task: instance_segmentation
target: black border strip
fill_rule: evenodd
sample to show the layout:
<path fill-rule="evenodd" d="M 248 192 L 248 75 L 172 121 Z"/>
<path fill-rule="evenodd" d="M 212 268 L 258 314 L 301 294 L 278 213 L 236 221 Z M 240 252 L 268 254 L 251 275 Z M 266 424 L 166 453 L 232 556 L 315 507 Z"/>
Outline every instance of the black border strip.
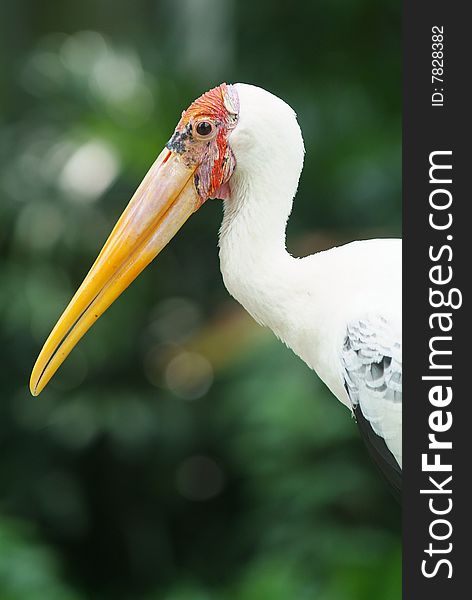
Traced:
<path fill-rule="evenodd" d="M 467 2 L 449 2 L 406 0 L 403 4 L 403 82 L 404 104 L 403 136 L 404 266 L 404 368 L 403 443 L 404 447 L 403 540 L 403 598 L 407 600 L 461 599 L 470 595 L 470 559 L 472 538 L 472 483 L 471 479 L 472 439 L 472 353 L 469 342 L 471 332 L 467 286 L 470 270 L 472 229 L 471 206 L 472 154 L 469 141 L 472 133 L 470 113 L 472 103 L 468 93 L 470 86 L 470 43 L 472 26 L 466 16 Z M 443 27 L 443 82 L 432 81 L 433 55 L 434 27 Z M 446 297 L 452 288 L 459 290 L 452 298 L 457 305 L 461 293 L 463 302 L 461 308 L 431 307 L 429 289 L 442 291 Z M 430 464 L 438 453 L 442 465 L 451 464 L 452 471 L 426 472 L 422 467 L 422 456 L 426 452 Z M 452 441 L 452 449 L 428 450 L 429 437 L 439 425 L 446 427 L 444 432 L 436 433 L 437 440 Z M 430 160 L 452 165 L 452 170 L 433 170 L 433 179 L 453 180 L 449 183 L 429 182 Z M 429 392 L 435 385 L 440 389 L 434 398 L 441 400 L 450 386 L 453 395 L 451 402 L 433 407 Z M 430 318 L 433 313 L 449 313 L 452 327 L 449 333 L 439 331 L 439 318 Z M 450 194 L 452 199 L 451 207 L 438 211 L 430 206 L 430 193 L 434 201 L 446 204 Z M 444 230 L 434 229 L 429 222 L 431 212 L 437 224 L 445 224 L 451 213 L 452 224 Z M 449 493 L 420 493 L 420 490 L 436 490 L 430 476 Z M 433 88 L 444 94 L 444 102 L 432 105 Z M 453 353 L 431 356 L 430 344 Z M 431 278 L 444 279 L 453 273 L 449 283 L 433 283 Z M 452 378 L 435 381 L 421 377 L 437 375 Z M 436 363 L 453 367 L 431 369 L 431 358 Z M 447 513 L 437 516 L 432 511 L 449 509 Z M 448 154 L 430 155 L 436 151 L 452 151 Z M 431 340 L 440 335 L 453 338 Z M 449 317 L 444 317 L 441 324 L 447 325 Z M 443 483 L 451 474 L 453 480 Z M 431 273 L 430 268 L 440 266 Z"/>

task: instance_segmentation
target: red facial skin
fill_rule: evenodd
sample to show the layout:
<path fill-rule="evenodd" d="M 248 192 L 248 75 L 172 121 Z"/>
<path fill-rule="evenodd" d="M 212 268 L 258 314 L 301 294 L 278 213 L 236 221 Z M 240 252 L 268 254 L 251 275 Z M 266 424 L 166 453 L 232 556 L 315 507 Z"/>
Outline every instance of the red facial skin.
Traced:
<path fill-rule="evenodd" d="M 235 166 L 235 159 L 228 142 L 228 138 L 231 132 L 237 124 L 239 112 L 239 102 L 235 87 L 224 83 L 204 94 L 193 102 L 188 109 L 184 111 L 172 137 L 167 145 L 170 150 L 181 155 L 187 164 L 192 165 L 199 164 L 195 173 L 195 185 L 203 204 L 208 198 L 226 197 L 228 192 L 227 184 Z M 212 124 L 212 131 L 210 135 L 203 137 L 198 134 L 197 127 L 200 122 L 206 122 Z"/>

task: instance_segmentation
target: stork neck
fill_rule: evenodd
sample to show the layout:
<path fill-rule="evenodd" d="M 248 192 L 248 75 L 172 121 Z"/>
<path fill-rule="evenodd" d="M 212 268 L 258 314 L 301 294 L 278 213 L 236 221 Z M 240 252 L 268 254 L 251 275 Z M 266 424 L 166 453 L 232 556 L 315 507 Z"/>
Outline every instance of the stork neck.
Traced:
<path fill-rule="evenodd" d="M 292 259 L 286 250 L 286 226 L 291 211 L 293 194 L 271 184 L 269 191 L 261 192 L 249 185 L 232 187 L 231 197 L 224 202 L 224 215 L 220 232 L 220 257 L 222 261 L 229 263 L 244 261 L 249 269 L 277 261 L 284 261 Z"/>
<path fill-rule="evenodd" d="M 287 180 L 283 185 L 277 186 L 277 176 L 265 186 L 254 187 L 247 181 L 243 183 L 238 181 L 231 187 L 231 197 L 224 203 L 224 216 L 220 232 L 220 263 L 224 282 L 228 290 L 246 309 L 255 319 L 276 331 L 280 320 L 284 318 L 285 310 L 288 297 L 297 287 L 294 280 L 296 273 L 296 259 L 290 256 L 285 247 L 285 234 L 287 222 L 291 209 L 297 182 L 294 180 L 292 189 L 287 189 Z"/>
<path fill-rule="evenodd" d="M 243 162 L 240 169 L 235 171 L 230 182 L 230 196 L 224 203 L 224 216 L 220 232 L 220 245 L 222 257 L 231 260 L 235 250 L 237 254 L 243 254 L 253 265 L 265 260 L 289 258 L 285 248 L 286 229 L 303 164 L 303 146 L 289 155 L 276 151 L 258 161 L 244 157 L 239 161 Z M 231 256 L 226 256 L 226 252 L 231 252 Z"/>

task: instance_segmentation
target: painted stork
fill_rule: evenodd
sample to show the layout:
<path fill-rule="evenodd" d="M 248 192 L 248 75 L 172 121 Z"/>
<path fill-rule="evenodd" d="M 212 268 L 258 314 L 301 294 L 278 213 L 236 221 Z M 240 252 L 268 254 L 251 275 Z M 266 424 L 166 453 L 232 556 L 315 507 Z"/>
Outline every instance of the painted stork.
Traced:
<path fill-rule="evenodd" d="M 228 290 L 260 324 L 268 327 L 310 367 L 315 371 L 339 400 L 349 408 L 355 418 L 376 462 L 397 491 L 401 488 L 402 447 L 401 442 L 402 400 L 401 317 L 401 241 L 396 239 L 374 239 L 354 242 L 303 258 L 294 258 L 285 249 L 285 231 L 303 165 L 304 147 L 301 131 L 294 112 L 285 102 L 263 89 L 247 84 L 223 84 L 200 96 L 184 112 L 171 138 L 145 177 L 117 223 L 88 274 L 47 339 L 33 369 L 30 385 L 32 395 L 38 395 L 79 340 L 110 305 L 167 244 L 189 217 L 209 198 L 223 198 L 224 215 L 219 236 L 220 262 L 224 282 Z"/>

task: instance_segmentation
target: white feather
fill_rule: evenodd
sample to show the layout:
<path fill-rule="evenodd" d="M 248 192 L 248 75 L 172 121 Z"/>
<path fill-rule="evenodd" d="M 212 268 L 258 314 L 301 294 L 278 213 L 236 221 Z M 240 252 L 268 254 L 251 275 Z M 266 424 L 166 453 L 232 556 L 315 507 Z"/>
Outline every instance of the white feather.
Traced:
<path fill-rule="evenodd" d="M 263 89 L 245 84 L 236 84 L 240 102 L 240 120 L 230 138 L 230 144 L 236 159 L 236 167 L 230 181 L 230 196 L 224 203 L 224 216 L 219 237 L 221 270 L 226 288 L 260 324 L 267 326 L 315 371 L 342 403 L 351 406 L 344 384 L 341 352 L 348 322 L 367 312 L 379 314 L 392 321 L 397 329 L 401 326 L 401 240 L 379 239 L 355 242 L 299 259 L 289 256 L 285 246 L 285 231 L 303 165 L 304 149 L 302 135 L 293 110 L 286 103 Z"/>

